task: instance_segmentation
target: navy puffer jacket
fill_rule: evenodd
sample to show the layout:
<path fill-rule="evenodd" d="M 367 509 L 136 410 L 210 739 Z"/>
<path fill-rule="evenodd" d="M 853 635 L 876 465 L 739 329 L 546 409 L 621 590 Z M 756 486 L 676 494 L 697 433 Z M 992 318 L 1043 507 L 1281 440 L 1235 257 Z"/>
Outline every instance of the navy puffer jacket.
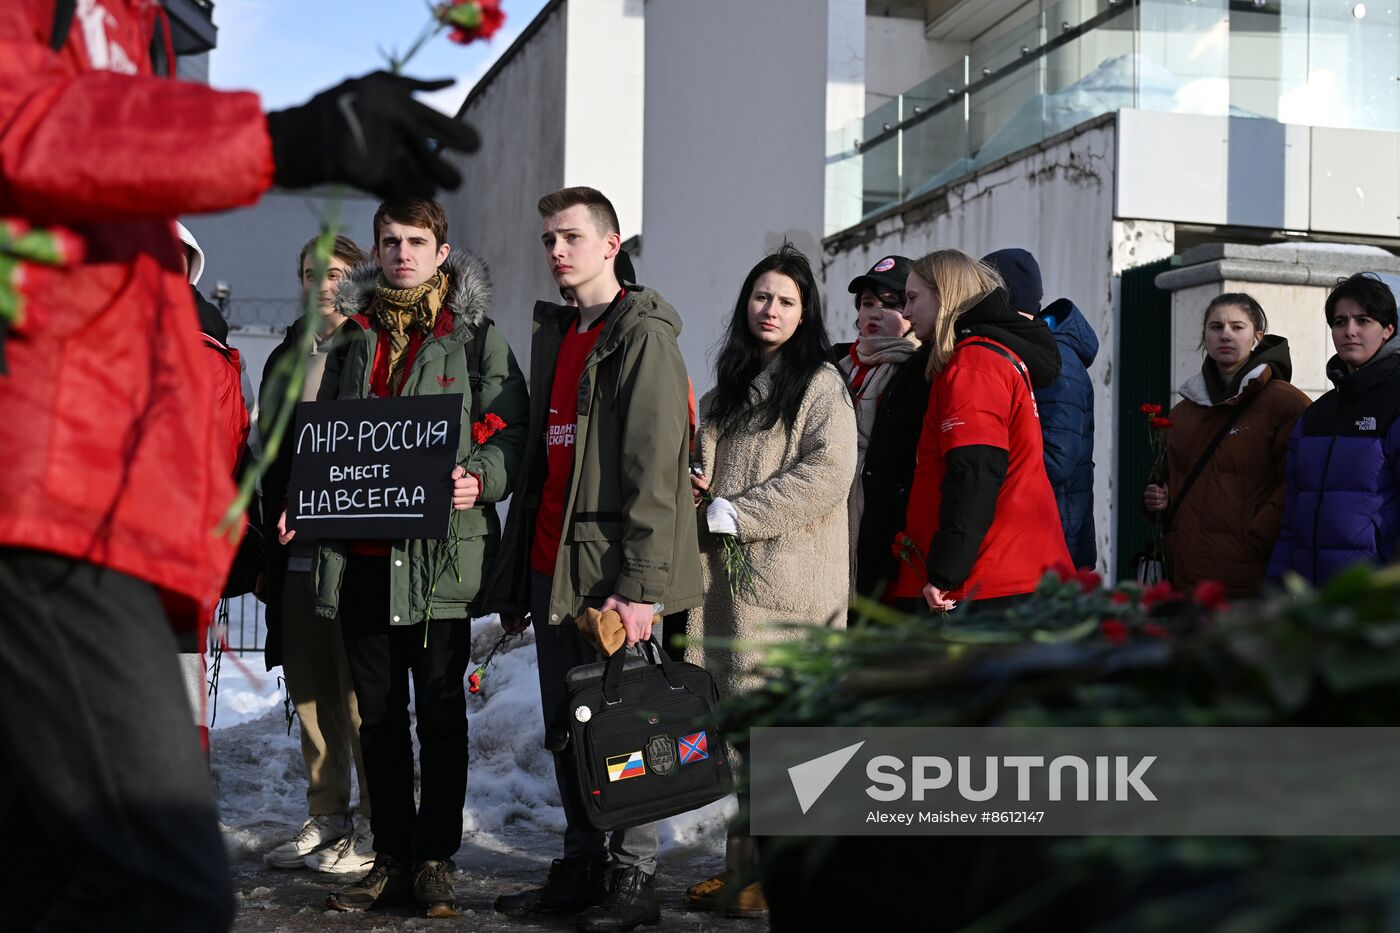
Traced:
<path fill-rule="evenodd" d="M 1287 494 L 1281 531 L 1270 560 L 1268 576 L 1276 580 L 1291 569 L 1315 585 L 1322 585 L 1350 564 L 1365 561 L 1383 565 L 1395 559 L 1400 530 L 1400 340 L 1392 339 L 1366 364 L 1350 374 L 1334 355 L 1326 370 L 1335 387 L 1310 406 L 1297 421 L 1288 445 Z"/>
<path fill-rule="evenodd" d="M 1055 497 L 1070 555 L 1076 567 L 1093 567 L 1098 563 L 1093 509 L 1094 485 L 1094 409 L 1093 386 L 1087 369 L 1095 360 L 1099 347 L 1099 338 L 1076 306 L 1067 299 L 1058 299 L 1040 314 L 1051 327 L 1061 358 L 1061 374 L 1050 386 L 1035 390 L 1044 442 L 1044 463 Z"/>

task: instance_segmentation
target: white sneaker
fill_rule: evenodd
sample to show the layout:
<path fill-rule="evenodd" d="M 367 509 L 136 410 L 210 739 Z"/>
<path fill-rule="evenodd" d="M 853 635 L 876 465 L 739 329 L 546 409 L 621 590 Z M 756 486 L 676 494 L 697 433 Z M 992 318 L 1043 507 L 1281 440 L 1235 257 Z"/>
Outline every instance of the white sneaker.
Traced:
<path fill-rule="evenodd" d="M 348 836 L 351 831 L 350 819 L 344 813 L 310 817 L 294 837 L 265 854 L 264 861 L 268 866 L 276 868 L 298 868 L 303 866 L 308 855 L 331 846 Z"/>
<path fill-rule="evenodd" d="M 374 843 L 369 818 L 356 815 L 353 831 L 335 845 L 317 851 L 305 857 L 304 866 L 316 871 L 335 874 L 354 874 L 368 871 L 373 866 L 375 859 Z"/>

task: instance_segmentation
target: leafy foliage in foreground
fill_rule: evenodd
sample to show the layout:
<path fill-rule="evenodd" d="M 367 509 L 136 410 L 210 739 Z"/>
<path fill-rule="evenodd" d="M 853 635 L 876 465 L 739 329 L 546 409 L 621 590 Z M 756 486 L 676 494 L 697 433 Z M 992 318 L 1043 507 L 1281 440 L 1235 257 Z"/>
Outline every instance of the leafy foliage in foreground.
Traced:
<path fill-rule="evenodd" d="M 1167 587 L 1102 589 L 1094 574 L 1048 574 L 1033 600 L 1003 613 L 910 617 L 868 601 L 854 604 L 850 629 L 800 625 L 791 639 L 764 649 L 767 684 L 727 705 L 728 734 L 764 725 L 1389 726 L 1400 724 L 1400 569 L 1358 566 L 1316 591 L 1294 578 L 1283 591 L 1247 605 L 1226 607 L 1219 589 L 1207 584 L 1188 596 Z M 1400 840 L 1389 838 L 1122 838 L 940 839 L 927 843 L 927 854 L 949 890 L 965 891 L 974 862 L 995 857 L 998 845 L 1042 867 L 1033 879 L 985 885 L 981 899 L 962 898 L 963 914 L 948 910 L 928 929 L 1073 929 L 1360 930 L 1400 929 Z M 804 841 L 809 873 L 816 850 L 838 859 L 849 841 Z"/>

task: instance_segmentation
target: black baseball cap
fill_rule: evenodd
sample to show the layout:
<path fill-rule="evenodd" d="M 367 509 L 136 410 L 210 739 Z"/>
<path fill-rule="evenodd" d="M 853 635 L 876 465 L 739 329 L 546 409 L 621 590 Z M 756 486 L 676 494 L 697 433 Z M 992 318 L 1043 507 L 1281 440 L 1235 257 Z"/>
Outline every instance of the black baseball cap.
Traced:
<path fill-rule="evenodd" d="M 892 255 L 881 258 L 866 273 L 851 280 L 848 290 L 852 294 L 857 295 L 866 290 L 870 290 L 876 293 L 887 290 L 903 295 L 913 261 L 904 256 Z"/>

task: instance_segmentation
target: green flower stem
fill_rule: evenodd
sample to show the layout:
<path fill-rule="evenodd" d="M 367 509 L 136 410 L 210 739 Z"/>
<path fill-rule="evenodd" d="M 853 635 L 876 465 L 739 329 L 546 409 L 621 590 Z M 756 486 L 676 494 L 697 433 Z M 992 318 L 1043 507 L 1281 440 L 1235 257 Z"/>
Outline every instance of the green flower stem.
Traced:
<path fill-rule="evenodd" d="M 446 27 L 438 18 L 436 10 L 430 2 L 428 6 L 430 18 L 428 23 L 401 57 L 396 55 L 388 55 L 391 73 L 401 74 L 403 70 L 427 42 Z"/>
<path fill-rule="evenodd" d="M 756 582 L 763 577 L 753 566 L 742 546 L 734 535 L 726 534 L 716 534 L 720 541 L 723 554 L 722 564 L 731 600 L 740 601 L 746 593 L 751 601 L 757 605 Z M 701 495 L 702 502 L 708 505 L 714 501 L 714 494 L 707 489 Z"/>
<path fill-rule="evenodd" d="M 276 459 L 296 406 L 300 401 L 310 354 L 320 323 L 318 291 L 312 290 L 305 298 L 302 314 L 303 329 L 294 353 L 282 355 L 272 373 L 264 375 L 265 382 L 270 374 L 273 380 L 272 385 L 283 384 L 283 392 L 276 402 L 271 429 L 263 440 L 263 457 L 245 467 L 237 492 L 217 527 L 216 532 L 234 538 L 241 532 L 241 522 L 261 477 Z M 318 282 L 325 278 L 338 231 L 342 192 L 338 187 L 330 200 L 328 214 L 312 251 L 314 274 Z"/>

